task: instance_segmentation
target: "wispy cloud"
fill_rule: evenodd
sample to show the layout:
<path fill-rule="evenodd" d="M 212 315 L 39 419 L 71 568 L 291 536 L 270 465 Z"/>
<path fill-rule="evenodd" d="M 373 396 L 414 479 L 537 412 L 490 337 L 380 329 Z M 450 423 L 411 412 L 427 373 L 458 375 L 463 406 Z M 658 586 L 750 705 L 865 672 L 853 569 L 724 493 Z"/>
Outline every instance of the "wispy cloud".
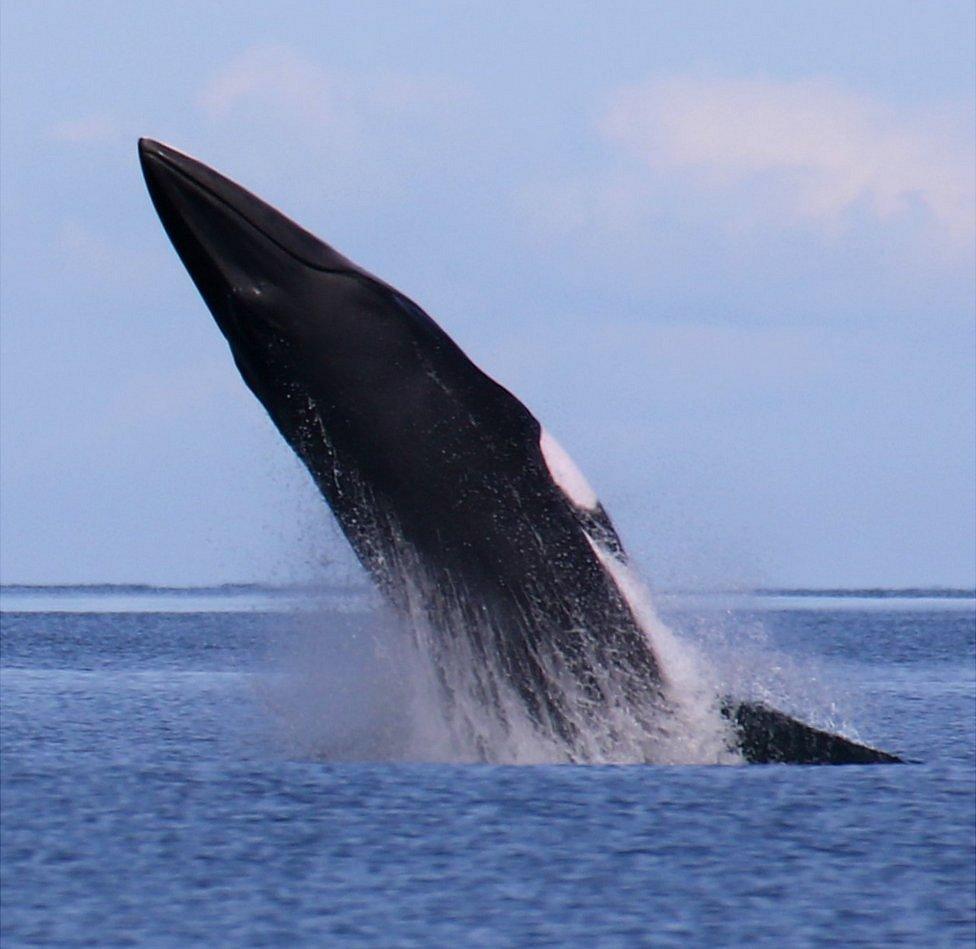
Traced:
<path fill-rule="evenodd" d="M 459 84 L 441 78 L 410 75 L 378 74 L 351 76 L 325 68 L 291 46 L 257 46 L 241 53 L 215 74 L 200 94 L 198 104 L 205 114 L 214 119 L 224 118 L 240 110 L 274 110 L 279 116 L 341 129 L 382 114 L 389 117 L 404 113 L 429 113 L 457 106 L 468 94 Z"/>
<path fill-rule="evenodd" d="M 221 118 L 247 103 L 283 109 L 290 114 L 327 123 L 335 119 L 337 91 L 331 78 L 326 71 L 287 47 L 271 46 L 250 49 L 232 60 L 213 77 L 199 96 L 198 105 L 210 118 Z"/>
<path fill-rule="evenodd" d="M 107 114 L 93 114 L 78 118 L 61 121 L 50 127 L 47 134 L 52 140 L 73 144 L 99 144 L 116 140 L 119 131 L 115 120 Z"/>
<path fill-rule="evenodd" d="M 882 222 L 923 210 L 931 222 L 953 239 L 971 241 L 976 221 L 971 133 L 968 117 L 913 113 L 896 109 L 825 80 L 709 79 L 683 77 L 654 80 L 617 90 L 598 125 L 603 135 L 629 157 L 640 159 L 646 174 L 639 187 L 659 186 L 680 175 L 683 185 L 713 193 L 748 190 L 757 202 L 765 202 L 774 213 L 795 221 L 838 227 L 853 210 L 865 210 Z"/>
<path fill-rule="evenodd" d="M 442 77 L 367 71 L 345 71 L 322 64 L 292 46 L 253 46 L 221 65 L 197 95 L 196 104 L 214 136 L 237 147 L 237 174 L 248 177 L 247 160 L 258 140 L 288 143 L 279 149 L 274 171 L 285 192 L 295 173 L 308 177 L 310 164 L 325 185 L 323 200 L 374 203 L 401 192 L 406 181 L 415 183 L 446 160 L 445 153 L 459 137 L 456 129 L 467 121 L 468 110 L 460 107 L 470 93 L 463 85 Z M 262 172 L 265 187 L 270 183 L 266 167 Z"/>

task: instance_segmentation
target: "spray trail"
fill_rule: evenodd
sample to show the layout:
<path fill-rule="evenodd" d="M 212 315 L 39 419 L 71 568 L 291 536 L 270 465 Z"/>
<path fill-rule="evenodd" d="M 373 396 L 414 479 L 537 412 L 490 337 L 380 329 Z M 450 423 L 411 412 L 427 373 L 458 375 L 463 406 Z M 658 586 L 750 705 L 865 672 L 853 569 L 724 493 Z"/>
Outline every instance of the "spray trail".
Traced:
<path fill-rule="evenodd" d="M 601 642 L 607 631 L 597 625 L 575 629 L 581 650 L 570 659 L 542 643 L 533 650 L 542 676 L 518 685 L 509 657 L 510 640 L 521 631 L 503 626 L 489 612 L 475 610 L 460 590 L 433 577 L 405 544 L 399 543 L 395 566 L 397 610 L 357 616 L 353 628 L 332 615 L 318 619 L 338 635 L 360 637 L 356 658 L 337 671 L 321 639 L 308 639 L 272 704 L 287 726 L 294 750 L 327 758 L 483 762 L 515 764 L 570 763 L 642 763 L 683 764 L 742 763 L 719 709 L 714 675 L 695 647 L 681 641 L 657 616 L 645 587 L 630 567 L 594 541 L 594 548 L 627 602 L 650 650 L 660 659 L 663 683 L 650 682 L 619 661 L 605 663 Z"/>

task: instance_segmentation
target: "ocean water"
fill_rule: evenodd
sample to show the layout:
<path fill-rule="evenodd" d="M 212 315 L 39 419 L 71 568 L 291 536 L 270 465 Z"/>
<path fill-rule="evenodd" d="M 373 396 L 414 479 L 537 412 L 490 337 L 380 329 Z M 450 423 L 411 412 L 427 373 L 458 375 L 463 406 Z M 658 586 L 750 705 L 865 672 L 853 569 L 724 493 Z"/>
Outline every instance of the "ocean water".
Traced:
<path fill-rule="evenodd" d="M 300 590 L 5 589 L 0 624 L 0 886 L 0 941 L 15 945 L 736 945 L 972 945 L 976 934 L 976 603 L 971 595 L 855 596 L 671 597 L 659 603 L 673 629 L 713 658 L 741 688 L 910 759 L 906 765 L 837 767 L 488 765 L 450 761 L 432 740 L 426 745 L 403 686 L 398 634 L 363 591 L 335 591 L 310 597 Z"/>

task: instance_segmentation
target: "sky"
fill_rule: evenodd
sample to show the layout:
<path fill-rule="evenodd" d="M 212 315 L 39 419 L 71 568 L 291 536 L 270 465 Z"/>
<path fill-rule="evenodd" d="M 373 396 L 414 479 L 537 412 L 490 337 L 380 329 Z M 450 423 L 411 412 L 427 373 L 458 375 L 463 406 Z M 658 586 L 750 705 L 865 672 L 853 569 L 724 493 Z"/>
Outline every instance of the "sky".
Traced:
<path fill-rule="evenodd" d="M 0 575 L 5 583 L 136 582 L 186 584 L 357 577 L 352 557 L 303 470 L 238 377 L 225 343 L 164 235 L 140 179 L 135 140 L 143 134 L 175 145 L 235 178 L 422 305 L 484 369 L 527 403 L 587 473 L 652 587 L 973 585 L 976 568 L 976 382 L 974 378 L 974 6 L 967 2 L 497 3 L 37 2 L 0 4 Z"/>

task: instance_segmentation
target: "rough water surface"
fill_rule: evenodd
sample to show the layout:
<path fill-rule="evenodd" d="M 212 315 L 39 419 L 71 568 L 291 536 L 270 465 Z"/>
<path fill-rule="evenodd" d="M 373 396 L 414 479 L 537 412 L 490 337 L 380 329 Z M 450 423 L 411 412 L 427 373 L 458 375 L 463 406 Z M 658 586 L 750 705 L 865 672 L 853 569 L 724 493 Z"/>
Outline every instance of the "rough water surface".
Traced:
<path fill-rule="evenodd" d="M 818 943 L 968 945 L 976 934 L 974 742 L 974 604 L 972 598 L 776 597 L 725 602 L 676 600 L 664 604 L 668 624 L 711 658 L 726 684 L 910 758 L 909 766 L 827 767 L 488 765 L 458 762 L 434 712 L 435 697 L 417 694 L 398 632 L 363 599 L 335 596 L 307 609 L 249 590 L 189 596 L 141 591 L 24 591 L 6 596 L 2 624 L 2 772 L 2 939 L 5 946 L 36 944 L 258 945 L 331 942 L 393 945 Z"/>

